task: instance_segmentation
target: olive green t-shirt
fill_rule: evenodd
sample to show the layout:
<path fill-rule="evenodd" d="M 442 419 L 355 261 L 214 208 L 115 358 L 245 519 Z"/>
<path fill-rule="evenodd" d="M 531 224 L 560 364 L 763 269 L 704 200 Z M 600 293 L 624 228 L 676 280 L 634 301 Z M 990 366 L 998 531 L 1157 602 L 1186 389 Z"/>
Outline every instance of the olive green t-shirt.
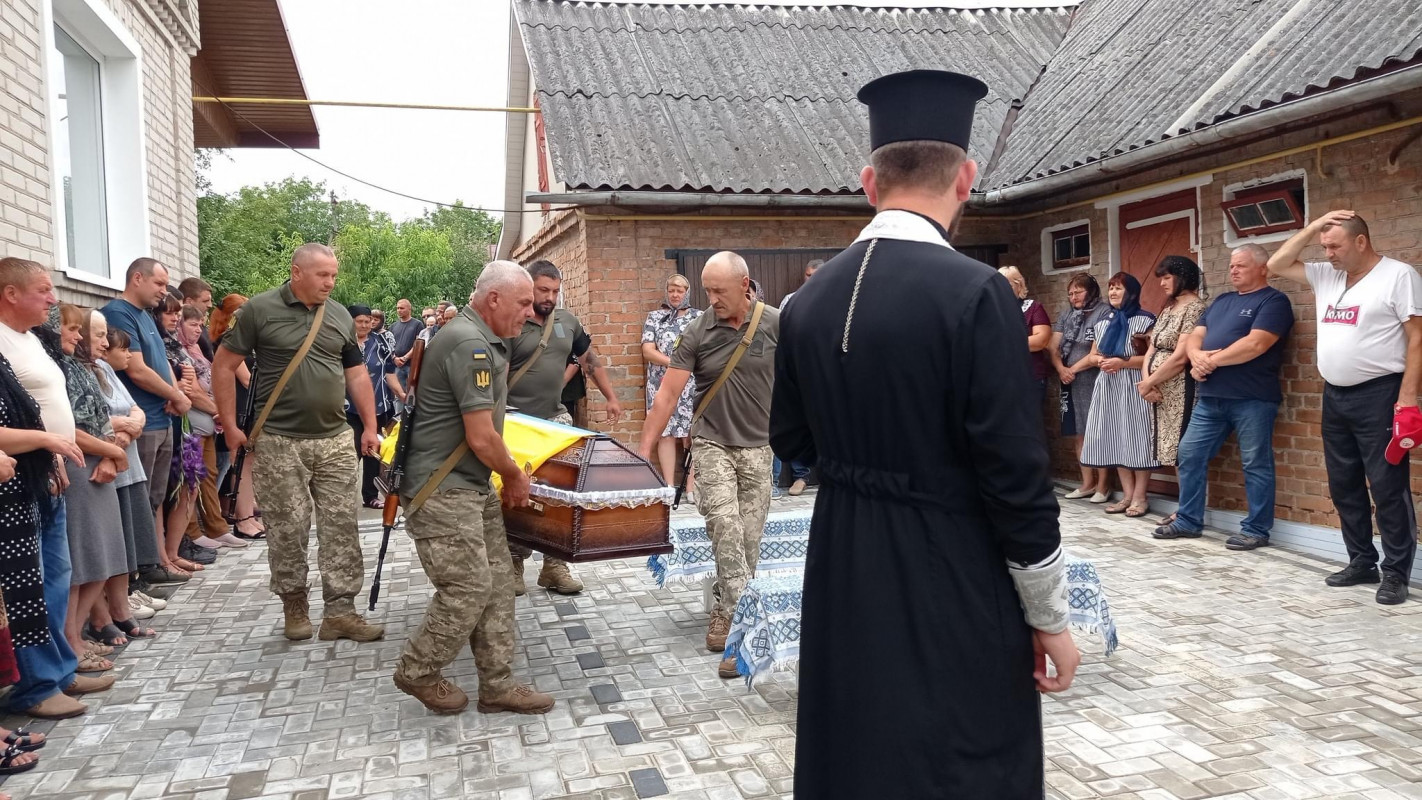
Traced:
<path fill-rule="evenodd" d="M 751 343 L 692 431 L 693 437 L 703 437 L 727 446 L 756 447 L 768 445 L 770 412 L 774 372 L 775 353 L 778 341 L 778 310 L 766 305 Z M 749 326 L 750 313 L 740 329 L 734 329 L 708 311 L 690 324 L 675 345 L 671 358 L 670 368 L 690 371 L 695 378 L 697 404 L 719 377 Z"/>
<path fill-rule="evenodd" d="M 561 404 L 561 397 L 564 385 L 563 376 L 570 356 L 580 356 L 588 350 L 589 339 L 576 316 L 566 309 L 555 309 L 549 320 L 553 326 L 546 350 L 508 393 L 508 405 L 525 414 L 547 420 L 565 410 Z M 510 377 L 518 372 L 539 348 L 545 327 L 532 318 L 526 320 L 519 335 L 511 340 L 510 359 Z"/>
<path fill-rule="evenodd" d="M 502 434 L 509 363 L 504 340 L 496 336 L 472 308 L 465 306 L 430 342 L 423 358 L 415 389 L 415 418 L 400 493 L 406 500 L 417 494 L 433 473 L 466 437 L 462 414 L 473 411 L 492 410 L 494 429 Z M 471 451 L 460 460 L 441 484 L 442 488 L 461 488 L 489 492 L 491 470 Z"/>
<path fill-rule="evenodd" d="M 263 432 L 296 438 L 327 438 L 349 432 L 345 410 L 346 384 L 345 369 L 364 365 L 351 314 L 340 304 L 328 299 L 320 333 L 279 397 L 264 426 Z M 240 308 L 228 333 L 222 339 L 221 346 L 243 357 L 256 355 L 257 415 L 264 408 L 278 380 L 307 337 L 316 314 L 316 307 L 308 307 L 292 293 L 289 282 L 253 297 Z"/>

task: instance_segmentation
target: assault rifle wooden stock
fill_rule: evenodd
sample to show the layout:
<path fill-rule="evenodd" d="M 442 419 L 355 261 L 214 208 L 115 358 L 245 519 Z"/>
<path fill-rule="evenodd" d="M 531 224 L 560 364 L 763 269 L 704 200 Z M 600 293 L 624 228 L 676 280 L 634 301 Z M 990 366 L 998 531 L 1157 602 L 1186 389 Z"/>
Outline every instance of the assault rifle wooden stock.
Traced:
<path fill-rule="evenodd" d="M 238 496 L 248 450 L 248 446 L 242 446 L 233 456 L 232 463 L 219 494 L 220 511 L 225 521 L 232 526 L 235 536 L 239 522 L 236 511 Z M 236 421 L 243 433 L 249 436 L 256 417 L 256 373 L 254 368 L 249 374 L 247 400 Z"/>

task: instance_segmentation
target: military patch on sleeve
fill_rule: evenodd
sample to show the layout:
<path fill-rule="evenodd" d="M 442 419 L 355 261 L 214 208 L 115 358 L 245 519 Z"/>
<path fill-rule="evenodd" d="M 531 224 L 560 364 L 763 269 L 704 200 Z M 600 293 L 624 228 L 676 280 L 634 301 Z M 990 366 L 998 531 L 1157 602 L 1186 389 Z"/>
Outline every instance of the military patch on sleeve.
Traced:
<path fill-rule="evenodd" d="M 491 363 L 487 351 L 483 349 L 475 349 L 473 355 L 475 384 L 477 388 L 486 389 L 490 387 L 491 383 Z"/>
<path fill-rule="evenodd" d="M 678 348 L 682 340 L 682 336 L 679 335 L 674 338 L 672 349 L 675 350 Z"/>

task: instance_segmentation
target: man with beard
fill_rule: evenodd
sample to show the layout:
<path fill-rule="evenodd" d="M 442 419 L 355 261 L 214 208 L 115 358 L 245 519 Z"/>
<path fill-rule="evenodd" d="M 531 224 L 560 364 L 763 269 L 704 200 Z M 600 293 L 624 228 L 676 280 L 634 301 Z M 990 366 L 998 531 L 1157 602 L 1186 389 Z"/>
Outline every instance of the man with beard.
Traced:
<path fill-rule="evenodd" d="M 977 165 L 965 157 L 975 104 L 988 90 L 980 80 L 954 73 L 925 70 L 883 76 L 861 89 L 859 99 L 869 106 L 871 162 L 860 178 L 877 215 L 850 247 L 824 265 L 783 310 L 769 439 L 779 458 L 818 465 L 820 479 L 805 572 L 794 794 L 800 800 L 879 797 L 1041 800 L 1044 793 L 1044 753 L 1039 693 L 1068 687 L 1079 659 L 1068 626 L 1065 563 L 1039 406 L 1020 401 L 1034 392 L 1019 302 L 995 270 L 957 253 L 949 244 L 949 230 L 975 184 Z M 858 654 L 873 654 L 872 678 Z"/>
<path fill-rule="evenodd" d="M 520 332 L 512 342 L 509 358 L 508 404 L 519 412 L 566 425 L 574 423 L 561 403 L 565 370 L 570 356 L 578 357 L 606 399 L 606 423 L 617 422 L 622 412 L 605 371 L 591 345 L 591 339 L 575 315 L 565 309 L 556 308 L 561 286 L 561 273 L 551 262 L 540 260 L 529 265 L 528 270 L 534 285 L 533 315 L 524 323 Z M 577 594 L 584 586 L 571 573 L 565 561 L 545 556 L 537 585 L 561 594 Z M 531 549 L 510 543 L 516 595 L 524 594 L 524 559 L 531 555 Z"/>

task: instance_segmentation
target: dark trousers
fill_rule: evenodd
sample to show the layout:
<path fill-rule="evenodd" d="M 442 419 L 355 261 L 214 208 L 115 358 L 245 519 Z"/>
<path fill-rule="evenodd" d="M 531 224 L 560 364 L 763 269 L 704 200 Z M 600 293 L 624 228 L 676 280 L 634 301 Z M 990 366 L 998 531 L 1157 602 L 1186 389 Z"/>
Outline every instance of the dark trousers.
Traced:
<path fill-rule="evenodd" d="M 362 502 L 369 503 L 378 498 L 379 494 L 375 482 L 379 474 L 381 462 L 378 456 L 361 456 L 362 472 L 362 481 L 361 486 Z M 364 427 L 360 417 L 347 414 L 347 420 L 353 431 L 356 453 L 360 455 L 360 442 L 364 432 Z M 380 431 L 386 429 L 391 421 L 391 417 L 387 415 L 378 415 L 377 422 Z"/>
<path fill-rule="evenodd" d="M 1402 376 L 1398 373 L 1344 388 L 1325 383 L 1322 414 L 1322 437 L 1330 492 L 1340 520 L 1343 538 L 1352 565 L 1377 566 L 1380 558 L 1374 546 L 1372 511 L 1376 508 L 1376 523 L 1382 546 L 1381 569 L 1408 580 L 1416 549 L 1417 526 L 1410 488 L 1410 464 L 1407 458 L 1397 465 L 1387 463 L 1384 454 L 1392 434 L 1393 409 L 1399 394 Z"/>

